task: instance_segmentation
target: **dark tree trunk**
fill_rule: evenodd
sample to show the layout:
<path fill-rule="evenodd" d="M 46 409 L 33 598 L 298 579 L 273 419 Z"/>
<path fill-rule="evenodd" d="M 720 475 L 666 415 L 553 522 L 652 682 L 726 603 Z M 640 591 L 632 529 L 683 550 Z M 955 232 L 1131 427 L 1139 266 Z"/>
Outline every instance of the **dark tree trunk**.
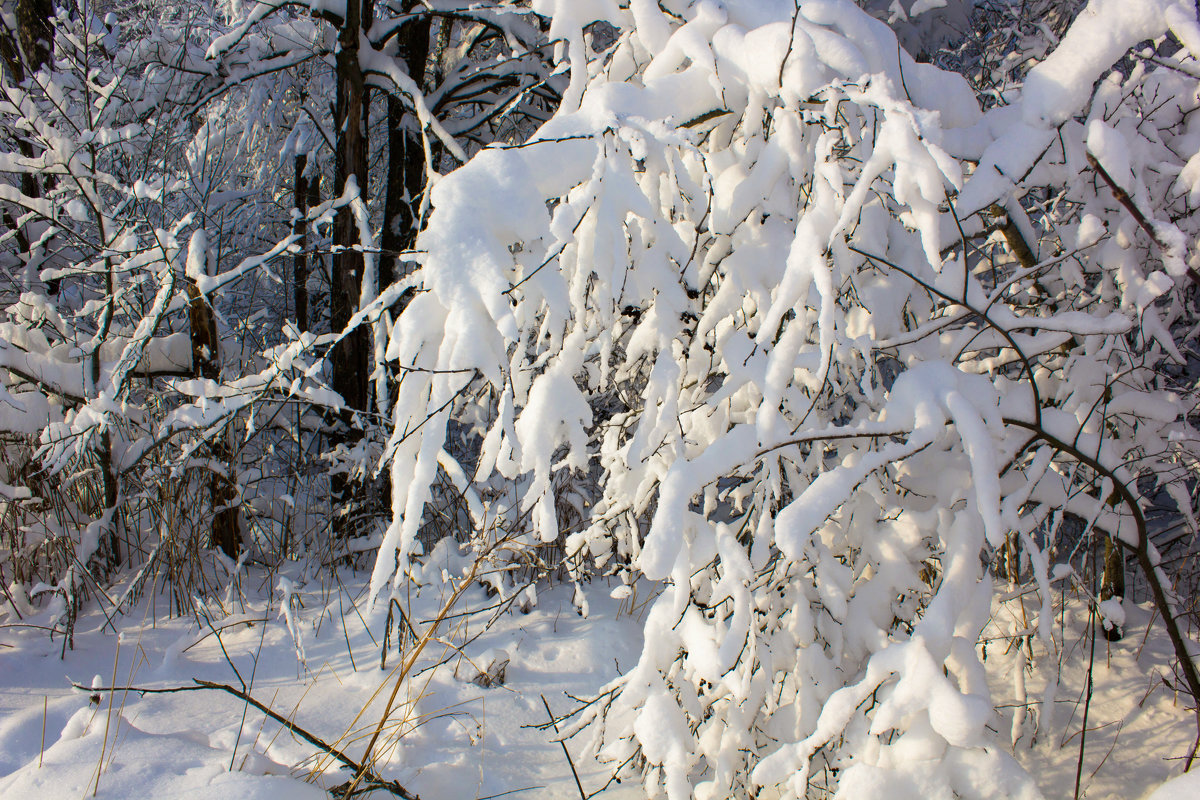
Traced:
<path fill-rule="evenodd" d="M 53 52 L 54 30 L 52 23 L 55 14 L 53 0 L 16 0 L 16 15 L 20 45 L 31 72 L 35 72 L 47 64 Z"/>
<path fill-rule="evenodd" d="M 55 32 L 52 22 L 55 13 L 53 0 L 15 0 L 16 40 L 5 33 L 0 33 L 0 57 L 13 82 L 19 85 L 49 63 L 52 55 Z M 21 193 L 30 198 L 41 198 L 42 187 L 36 176 L 30 173 L 22 173 L 21 178 Z M 35 148 L 25 137 L 18 136 L 17 146 L 23 156 L 32 159 L 37 155 Z M 34 231 L 20 230 L 18 238 L 26 251 L 38 237 L 36 228 Z M 59 279 L 49 279 L 45 281 L 48 295 L 54 296 L 58 294 L 60 283 Z"/>
<path fill-rule="evenodd" d="M 211 535 L 213 542 L 229 557 L 236 560 L 240 552 L 241 542 L 236 497 L 234 458 L 223 431 L 214 440 L 212 446 L 214 460 L 229 472 L 224 475 L 212 470 L 209 480 L 210 501 L 213 508 Z M 186 284 L 191 335 L 193 372 L 199 377 L 215 381 L 220 380 L 220 343 L 215 315 L 209 301 L 199 290 L 194 280 L 189 278 Z"/>
<path fill-rule="evenodd" d="M 425 162 L 419 130 L 400 98 L 390 94 L 387 101 L 388 125 L 388 167 L 384 217 L 385 221 L 381 239 L 380 289 L 385 288 L 407 272 L 396 253 L 413 248 L 418 233 L 420 200 L 425 184 Z M 409 75 L 418 86 L 423 85 L 430 48 L 430 20 L 417 17 L 404 24 L 398 35 L 399 48 Z M 410 2 L 404 11 L 409 11 L 418 4 Z"/>
<path fill-rule="evenodd" d="M 1124 553 L 1111 537 L 1105 537 L 1104 542 L 1104 559 L 1100 597 L 1102 601 L 1114 598 L 1123 599 L 1125 595 L 1125 584 Z M 1103 635 L 1106 640 L 1111 642 L 1120 641 L 1123 635 L 1122 627 L 1110 623 L 1110 627 L 1103 627 Z"/>
<path fill-rule="evenodd" d="M 120 566 L 122 559 L 119 537 L 119 479 L 115 469 L 110 431 L 105 426 L 100 438 L 99 458 L 104 501 L 103 519 L 106 530 L 103 535 L 104 546 L 107 552 L 107 560 L 110 569 Z M 101 382 L 102 368 L 101 349 L 110 332 L 116 304 L 114 263 L 111 257 L 104 257 L 105 269 L 104 275 L 106 303 L 99 319 L 95 346 L 90 359 L 92 392 L 97 391 Z M 97 216 L 95 220 L 102 241 L 108 240 L 103 217 Z M 91 164 L 95 165 L 97 157 L 94 145 L 89 145 L 87 149 Z"/>
<path fill-rule="evenodd" d="M 338 34 L 339 49 L 336 57 L 337 87 L 335 111 L 335 128 L 338 136 L 336 159 L 336 191 L 344 192 L 350 179 L 356 181 L 360 197 L 367 198 L 367 144 L 365 134 L 368 112 L 364 78 L 359 61 L 360 31 L 373 12 L 369 2 L 346 0 L 346 15 Z M 354 411 L 366 411 L 368 402 L 369 348 L 368 330 L 361 327 L 340 342 L 332 354 L 332 387 L 346 402 L 331 439 L 331 444 L 352 447 L 362 437 L 362 430 L 356 427 Z M 330 301 L 332 330 L 336 333 L 344 329 L 359 306 L 364 256 L 355 247 L 360 243 L 359 234 L 351 209 L 344 207 L 337 212 L 334 224 L 332 281 Z M 332 477 L 333 529 L 336 537 L 353 533 L 351 526 L 362 504 L 360 493 L 345 472 Z"/>
<path fill-rule="evenodd" d="M 15 40 L 7 30 L 0 31 L 0 58 L 3 58 L 5 69 L 13 83 L 19 85 L 24 83 L 26 75 L 26 63 L 16 41 L 26 38 L 22 35 L 19 27 Z M 21 173 L 21 192 L 32 199 L 40 197 L 40 188 L 35 177 L 29 173 Z M 21 135 L 17 140 L 17 145 L 22 155 L 28 158 L 33 158 L 35 153 L 31 143 Z M 27 243 L 23 248 L 27 248 Z"/>
<path fill-rule="evenodd" d="M 293 283 L 295 312 L 297 327 L 302 333 L 309 330 L 309 322 L 307 281 L 309 272 L 307 254 L 307 221 L 305 217 L 310 207 L 319 204 L 319 173 L 315 173 L 311 179 L 305 175 L 307 164 L 307 155 L 301 154 L 295 158 L 294 197 L 294 206 L 298 213 L 298 218 L 294 223 L 293 232 L 298 238 L 297 244 L 298 250 L 293 259 Z"/>

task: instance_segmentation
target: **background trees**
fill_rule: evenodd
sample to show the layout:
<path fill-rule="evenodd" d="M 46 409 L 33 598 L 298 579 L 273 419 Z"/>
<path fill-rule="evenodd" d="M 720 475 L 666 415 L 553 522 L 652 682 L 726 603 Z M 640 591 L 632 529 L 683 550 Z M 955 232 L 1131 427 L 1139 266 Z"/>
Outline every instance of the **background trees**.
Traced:
<path fill-rule="evenodd" d="M 173 583 L 208 582 L 204 547 L 218 544 L 231 570 L 239 556 L 268 565 L 315 549 L 314 566 L 345 555 L 350 537 L 372 533 L 380 508 L 368 481 L 379 457 L 390 375 L 382 357 L 387 331 L 406 287 L 388 289 L 412 267 L 407 258 L 423 213 L 425 180 L 495 138 L 521 136 L 547 117 L 558 96 L 536 26 L 520 6 L 418 8 L 410 4 L 352 4 L 343 15 L 288 3 L 221 7 L 142 4 L 100 18 L 93 7 L 66 6 L 39 16 L 31 3 L 6 11 L 4 107 L 6 117 L 4 290 L 10 329 L 5 346 L 7 485 L 13 484 L 9 536 L 15 577 L 24 592 L 46 579 L 70 599 L 103 586 L 126 565 Z M 80 495 L 64 494 L 42 530 L 53 486 L 69 474 Z M 72 599 L 61 621 L 69 628 L 75 605 Z M 382 187 L 380 204 L 368 194 L 373 183 Z M 331 457 L 328 481 L 319 458 Z"/>

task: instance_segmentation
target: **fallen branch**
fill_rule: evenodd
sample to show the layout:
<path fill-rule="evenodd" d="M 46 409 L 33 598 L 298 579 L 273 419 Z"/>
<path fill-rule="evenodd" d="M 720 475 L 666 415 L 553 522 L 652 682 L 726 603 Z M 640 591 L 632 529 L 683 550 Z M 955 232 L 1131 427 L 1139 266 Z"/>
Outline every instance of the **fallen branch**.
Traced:
<path fill-rule="evenodd" d="M 159 688 L 153 688 L 132 686 L 90 687 L 72 681 L 73 688 L 91 693 L 102 692 L 135 692 L 142 696 L 149 694 L 164 694 L 214 690 L 225 692 L 254 707 L 292 733 L 353 770 L 358 778 L 358 783 L 366 783 L 371 788 L 384 789 L 405 800 L 421 800 L 418 796 L 410 792 L 397 782 L 380 777 L 366 766 L 356 762 L 341 751 L 254 698 L 247 692 L 229 685 L 197 679 L 193 679 L 196 685 Z"/>

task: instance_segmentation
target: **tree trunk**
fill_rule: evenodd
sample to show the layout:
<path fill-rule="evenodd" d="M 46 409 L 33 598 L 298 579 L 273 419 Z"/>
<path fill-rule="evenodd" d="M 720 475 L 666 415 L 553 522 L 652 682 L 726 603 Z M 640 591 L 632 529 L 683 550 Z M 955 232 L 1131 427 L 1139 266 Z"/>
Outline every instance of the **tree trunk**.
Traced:
<path fill-rule="evenodd" d="M 53 0 L 16 0 L 14 8 L 17 27 L 15 40 L 6 32 L 0 34 L 0 56 L 13 82 L 18 85 L 49 63 L 52 55 L 55 32 L 51 21 L 55 14 Z M 27 230 L 18 231 L 18 240 L 26 251 L 39 239 L 49 221 L 26 224 Z M 30 198 L 41 198 L 42 185 L 34 174 L 26 172 L 20 177 L 22 194 Z M 22 135 L 18 135 L 17 146 L 23 157 L 34 159 L 37 154 L 33 144 Z M 52 297 L 59 293 L 60 279 L 49 279 L 45 281 L 47 293 Z"/>
<path fill-rule="evenodd" d="M 414 247 L 419 228 L 420 199 L 425 187 L 425 161 L 419 130 L 415 125 L 406 125 L 407 112 L 402 101 L 393 94 L 387 98 L 388 128 L 388 159 L 384 222 L 381 240 L 380 291 L 408 272 L 396 254 Z M 415 18 L 403 25 L 398 35 L 398 44 L 409 75 L 419 87 L 424 81 L 430 45 L 430 19 Z M 403 9 L 407 12 L 420 4 L 410 3 Z"/>
<path fill-rule="evenodd" d="M 294 223 L 293 232 L 298 238 L 297 244 L 298 250 L 293 259 L 293 283 L 296 323 L 299 331 L 304 332 L 309 331 L 308 314 L 308 299 L 307 283 L 309 270 L 306 250 L 307 246 L 307 221 L 305 217 L 310 206 L 319 204 L 319 173 L 315 174 L 311 180 L 305 175 L 307 164 L 307 154 L 301 154 L 295 158 L 294 197 L 294 206 L 298 213 L 298 217 Z"/>
<path fill-rule="evenodd" d="M 35 72 L 47 64 L 53 52 L 54 30 L 52 23 L 55 14 L 53 0 L 16 0 L 16 16 L 20 46 L 26 62 L 30 67 L 30 73 Z"/>
<path fill-rule="evenodd" d="M 213 459 L 229 472 L 223 474 L 211 469 L 209 481 L 210 500 L 213 510 L 211 536 L 213 543 L 232 559 L 237 559 L 240 551 L 241 540 L 236 502 L 237 493 L 234 478 L 233 455 L 223 430 L 212 443 Z M 220 344 L 215 315 L 208 300 L 199 290 L 192 275 L 187 277 L 186 288 L 189 299 L 189 316 L 193 370 L 196 376 L 214 381 L 220 380 Z M 193 247 L 204 246 L 204 239 L 197 237 L 193 239 Z M 203 256 L 207 263 L 207 252 Z"/>
<path fill-rule="evenodd" d="M 110 570 L 118 566 L 122 560 L 118 531 L 119 527 L 119 511 L 118 507 L 119 481 L 114 465 L 110 431 L 105 427 L 101 434 L 98 457 L 100 464 L 104 502 L 103 518 L 105 527 L 103 538 Z M 92 394 L 98 392 L 102 374 L 102 347 L 109 334 L 116 309 L 115 270 L 111 256 L 104 257 L 105 307 L 101 314 L 90 359 Z M 110 240 L 103 217 L 96 214 L 95 221 L 102 241 L 107 245 Z M 97 153 L 94 145 L 88 145 L 87 150 L 93 171 L 97 162 Z M 54 283 L 52 293 L 57 293 L 57 282 Z"/>
<path fill-rule="evenodd" d="M 1121 549 L 1110 536 L 1104 539 L 1104 561 L 1100 597 L 1102 601 L 1114 598 L 1123 599 L 1125 594 L 1124 555 Z M 1111 642 L 1120 641 L 1123 635 L 1121 627 L 1112 623 L 1111 626 L 1103 628 L 1104 639 Z"/>
<path fill-rule="evenodd" d="M 359 62 L 360 31 L 373 12 L 369 4 L 358 0 L 346 0 L 346 15 L 338 34 L 339 47 L 336 57 L 337 83 L 335 118 L 337 135 L 336 178 L 339 192 L 344 192 L 351 180 L 355 181 L 361 198 L 367 196 L 367 145 L 365 135 L 367 109 L 364 77 Z M 336 346 L 332 354 L 332 388 L 341 395 L 345 404 L 331 439 L 331 444 L 353 447 L 364 435 L 356 425 L 354 411 L 366 411 L 368 399 L 369 351 L 368 331 L 361 326 Z M 334 226 L 334 249 L 330 303 L 332 331 L 336 333 L 344 329 L 359 306 L 363 266 L 362 252 L 353 249 L 361 241 L 351 209 L 344 207 L 337 211 Z M 351 526 L 362 504 L 360 493 L 347 473 L 337 473 L 331 480 L 334 536 L 343 537 L 353 533 Z"/>
<path fill-rule="evenodd" d="M 110 432 L 107 427 L 101 432 L 98 456 L 105 507 L 100 513 L 105 525 L 102 539 L 107 565 L 110 570 L 119 565 L 122 559 L 118 535 L 117 513 L 118 491 L 118 480 L 115 472 L 112 455 L 112 442 Z M 102 370 L 101 349 L 109 331 L 114 310 L 115 298 L 112 262 L 106 258 L 106 283 L 107 305 L 101 316 L 100 326 L 95 339 L 95 345 L 90 358 L 92 392 L 97 391 L 101 378 Z"/>

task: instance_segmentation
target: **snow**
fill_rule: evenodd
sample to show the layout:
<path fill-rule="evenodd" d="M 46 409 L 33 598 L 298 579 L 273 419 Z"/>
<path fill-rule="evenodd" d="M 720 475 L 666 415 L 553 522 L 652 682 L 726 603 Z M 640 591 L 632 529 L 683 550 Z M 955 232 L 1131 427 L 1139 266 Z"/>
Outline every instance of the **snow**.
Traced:
<path fill-rule="evenodd" d="M 1127 604 L 1126 630 L 1121 642 L 1107 642 L 1097 632 L 1092 692 L 1080 796 L 1097 797 L 1154 797 L 1153 789 L 1179 773 L 1195 732 L 1180 724 L 1183 706 L 1163 680 L 1169 670 L 1169 644 L 1145 605 Z M 1079 751 L 1079 732 L 1086 693 L 1086 671 L 1064 670 L 1056 695 L 1056 712 L 1050 724 L 1034 710 L 1035 700 L 1019 700 L 1001 688 L 995 699 L 1007 723 L 1016 709 L 1029 706 L 1031 714 L 1021 727 L 1013 756 L 1036 777 L 1044 797 L 1072 796 Z M 1086 652 L 1089 614 L 1084 606 L 1067 607 L 1054 625 L 1063 625 L 1062 652 Z M 1001 675 L 1016 667 L 1014 658 L 999 641 L 988 644 L 986 665 L 991 675 Z M 1030 678 L 1029 698 L 1039 697 L 1045 678 L 1034 673 Z M 991 625 L 984 632 L 985 640 L 997 630 Z M 1041 656 L 1036 642 L 1033 656 Z M 1147 624 L 1152 626 L 1144 644 Z"/>
<path fill-rule="evenodd" d="M 1031 70 L 1022 88 L 1019 103 L 1020 123 L 1008 125 L 1006 131 L 988 144 L 982 155 L 979 168 L 959 196 L 959 214 L 971 214 L 1005 196 L 1053 141 L 1055 128 L 1065 123 L 1083 108 L 1091 94 L 1093 85 L 1130 48 L 1139 42 L 1157 37 L 1168 29 L 1167 11 L 1192 4 L 1168 0 L 1091 0 L 1080 13 L 1059 45 Z M 1117 158 L 1122 151 L 1094 122 L 1088 133 L 1089 146 L 1094 140 L 1107 157 Z M 999 108 L 988 116 L 1008 117 L 1010 112 Z"/>
<path fill-rule="evenodd" d="M 1 113 L 44 154 L 0 153 L 5 173 L 82 171 L 37 199 L 0 180 L 0 201 L 27 209 L 0 241 L 15 300 L 0 323 L 0 422 L 11 435 L 0 454 L 5 557 L 22 565 L 0 608 L 1 794 L 321 796 L 348 777 L 336 754 L 236 696 L 241 690 L 425 797 L 571 796 L 576 778 L 615 797 L 800 799 L 814 794 L 986 798 L 1072 795 L 1134 796 L 1176 773 L 1192 732 L 1163 625 L 1175 617 L 1087 586 L 1089 550 L 1106 538 L 1146 547 L 1142 507 L 1193 524 L 1190 354 L 1196 326 L 1183 283 L 1198 264 L 1192 203 L 1200 194 L 1195 63 L 1184 51 L 1121 60 L 1130 46 L 1172 30 L 1186 49 L 1200 45 L 1193 2 L 1093 0 L 1061 41 L 1029 24 L 1008 52 L 1041 60 L 1023 81 L 1005 65 L 991 95 L 903 51 L 893 31 L 849 0 L 535 0 L 530 4 L 428 3 L 438 14 L 484 14 L 502 35 L 470 81 L 424 93 L 390 49 L 361 38 L 359 63 L 372 85 L 398 94 L 411 113 L 424 173 L 420 233 L 402 282 L 380 286 L 378 197 L 353 177 L 304 215 L 289 209 L 285 160 L 304 150 L 313 173 L 329 172 L 324 79 L 339 0 L 310 0 L 311 20 L 272 1 L 241 7 L 177 77 L 194 88 L 221 82 L 225 98 L 186 112 L 190 143 L 125 181 L 81 162 L 97 142 L 131 157 L 158 132 L 112 124 L 126 84 L 109 65 L 77 80 L 93 103 L 55 73 L 9 92 Z M 335 210 L 353 218 L 365 268 L 350 328 L 369 328 L 374 404 L 354 410 L 367 435 L 333 453 L 337 473 L 388 470 L 390 514 L 364 520 L 365 536 L 293 535 L 293 516 L 319 501 L 330 474 L 316 459 L 322 411 L 343 410 L 319 354 L 350 333 L 301 334 L 282 308 L 253 308 L 287 284 L 276 268 L 304 242 L 324 255 Z M 221 379 L 135 381 L 138 368 L 191 369 L 179 272 L 211 302 L 228 341 Z M 226 475 L 248 527 L 240 561 L 206 551 L 205 515 L 227 504 L 210 488 Z M 496 106 L 495 132 L 454 106 L 459 89 L 489 108 L 491 68 L 537 104 L 561 91 L 558 109 L 519 114 L 520 96 Z M 159 583 L 165 550 L 185 550 L 201 586 Z M 120 520 L 130 564 L 98 579 L 106 533 Z M 963 12 L 962 3 L 886 3 L 897 22 Z M 270 58 L 266 81 L 246 73 L 285 35 L 304 46 Z M 89 117 L 77 139 L 60 132 L 56 119 L 78 107 Z M 1098 625 L 1127 629 L 1122 641 L 1097 643 Z M 117 505 L 96 499 L 118 474 Z M 132 114 L 158 123 L 151 100 Z M 615 770 L 641 786 L 607 785 Z"/>
<path fill-rule="evenodd" d="M 565 360 L 534 380 L 525 409 L 515 423 L 515 431 L 522 443 L 521 471 L 532 473 L 533 479 L 526 502 L 528 506 L 536 504 L 535 525 L 541 541 L 555 541 L 560 535 L 551 487 L 551 460 L 561 444 L 567 446 L 566 461 L 572 469 L 585 470 L 587 466 L 586 438 L 585 429 L 592 424 L 592 411 L 581 395 L 572 377 L 579 365 Z"/>
<path fill-rule="evenodd" d="M 1058 47 L 1030 72 L 1022 92 L 1021 106 L 1025 120 L 1031 124 L 1050 127 L 1061 123 L 1079 110 L 1090 95 L 1093 83 L 1131 47 L 1141 41 L 1155 38 L 1165 31 L 1164 16 L 1168 9 L 1183 4 L 1173 0 L 1090 0 L 1071 26 Z"/>
<path fill-rule="evenodd" d="M 180 800 L 193 797 L 198 793 L 216 797 L 236 797 L 251 800 L 277 800 L 284 797 L 300 800 L 318 800 L 329 796 L 318 787 L 299 783 L 287 775 L 289 769 L 258 754 L 246 755 L 237 771 L 228 771 L 228 748 L 214 747 L 208 736 L 197 730 L 151 733 L 140 729 L 121 712 L 101 713 L 99 709 L 86 707 L 78 709 L 59 735 L 49 730 L 51 744 L 39 755 L 37 767 L 20 770 L 0 781 L 0 792 L 10 796 L 41 797 L 94 796 L 98 798 L 123 798 L 152 796 Z"/>
<path fill-rule="evenodd" d="M 1116 310 L 1017 313 L 1005 301 L 1005 287 L 984 288 L 951 249 L 974 213 L 997 202 L 1036 249 L 1041 222 L 1026 215 L 1016 185 L 1059 135 L 1056 126 L 1084 108 L 1094 81 L 1131 42 L 1069 37 L 1063 58 L 1092 72 L 1055 89 L 1051 67 L 1038 67 L 1017 108 L 982 116 L 966 82 L 908 59 L 886 27 L 839 0 L 813 0 L 791 10 L 784 4 L 749 4 L 697 3 L 668 37 L 651 8 L 635 9 L 647 25 L 638 80 L 581 87 L 575 17 L 562 24 L 573 71 L 568 103 L 524 148 L 493 149 L 438 184 L 425 237 L 429 326 L 403 322 L 393 352 L 403 362 L 436 355 L 436 369 L 478 369 L 497 399 L 487 421 L 477 483 L 529 487 L 519 506 L 539 540 L 558 536 L 557 508 L 548 499 L 554 471 L 568 485 L 588 462 L 600 465 L 603 495 L 587 528 L 566 539 L 571 555 L 593 554 L 601 567 L 618 551 L 643 575 L 667 586 L 652 605 L 638 664 L 619 681 L 620 698 L 590 721 L 603 726 L 601 752 L 618 761 L 641 750 L 648 760 L 647 789 L 678 798 L 729 793 L 740 769 L 782 796 L 801 796 L 830 742 L 852 740 L 854 757 L 916 781 L 900 753 L 919 753 L 949 794 L 983 775 L 976 796 L 1002 785 L 1013 795 L 1036 796 L 1033 780 L 993 742 L 990 690 L 971 648 L 987 620 L 991 583 L 979 559 L 1017 537 L 1029 548 L 1041 591 L 1049 592 L 1048 568 L 1001 476 L 1014 445 L 1000 414 L 1031 421 L 1028 391 L 1002 393 L 995 360 L 958 366 L 964 349 L 1016 346 L 1041 358 L 1073 337 L 1121 337 L 1138 325 L 1134 315 Z M 846 287 L 869 294 L 868 268 L 904 276 L 945 301 L 939 329 L 963 309 L 986 309 L 987 331 L 965 328 L 908 353 L 901 375 L 884 391 L 848 366 L 872 359 L 872 323 L 897 333 L 903 325 L 888 309 L 930 299 L 900 280 L 848 313 Z M 393 463 L 393 486 L 408 497 L 392 527 L 404 559 L 426 489 L 413 483 L 426 451 L 409 442 Z M 638 382 L 613 435 L 582 436 L 597 375 Z M 942 575 L 909 640 L 895 630 L 894 598 L 915 591 L 902 575 L 935 552 Z M 1038 408 L 1050 433 L 1094 452 L 1125 481 L 1119 456 L 1082 416 Z M 1136 153 L 1123 163 L 1127 127 L 1095 121 L 1086 143 L 1135 190 Z M 747 635 L 737 586 L 759 580 L 774 588 L 756 591 L 755 611 L 789 631 L 781 663 L 766 630 Z M 431 379 L 413 390 L 433 419 L 421 435 L 443 437 L 441 408 L 454 386 Z M 751 542 L 749 554 L 721 549 L 730 536 L 715 516 L 723 503 Z M 1167 288 L 1152 276 L 1123 310 L 1145 310 Z M 1081 248 L 1111 235 L 1096 215 L 1077 229 Z M 831 383 L 853 421 L 834 427 L 824 391 Z M 490 320 L 466 346 L 452 320 L 468 315 Z M 731 766 L 730 751 L 756 758 L 764 747 L 751 741 L 769 727 L 772 756 Z M 721 496 L 722 480 L 750 484 L 740 501 Z M 614 340 L 624 347 L 615 364 L 587 365 L 596 350 L 609 360 Z M 527 214 L 515 222 L 500 198 L 521 197 Z M 742 570 L 751 557 L 761 570 L 776 556 L 780 575 Z M 891 472 L 917 507 L 892 498 Z M 636 320 L 617 315 L 627 297 L 638 298 Z M 800 710 L 778 709 L 767 691 L 792 698 Z M 869 532 L 877 522 L 895 538 L 882 547 Z M 1099 2 L 1094 10 L 1119 20 L 1125 8 Z M 967 146 L 983 156 L 979 168 L 961 163 Z M 701 314 L 694 337 L 685 323 L 691 307 Z M 692 305 L 680 286 L 713 300 Z M 718 337 L 711 360 L 700 332 Z M 694 788 L 685 778 L 690 770 L 707 778 Z M 883 780 L 864 765 L 863 780 Z"/>
<path fill-rule="evenodd" d="M 1189 772 L 1169 780 L 1148 795 L 1145 800 L 1191 800 L 1200 795 L 1200 772 Z"/>
<path fill-rule="evenodd" d="M 273 800 L 328 797 L 328 788 L 350 777 L 315 749 L 232 696 L 217 691 L 153 694 L 101 691 L 99 705 L 90 702 L 88 692 L 70 689 L 70 677 L 96 673 L 98 686 L 187 687 L 199 679 L 238 686 L 237 668 L 256 698 L 329 743 L 347 731 L 373 728 L 383 705 L 378 690 L 390 687 L 399 658 L 394 649 L 381 671 L 379 648 L 358 617 L 367 575 L 341 574 L 342 588 L 279 577 L 289 591 L 271 598 L 234 593 L 232 606 L 206 605 L 199 625 L 192 617 L 152 620 L 152 609 L 168 598 L 147 599 L 118 620 L 115 634 L 98 608 L 82 615 L 76 628 L 75 646 L 60 660 L 61 643 L 22 625 L 8 617 L 0 634 L 0 795 L 50 798 L 92 795 L 102 798 L 214 796 Z M 399 728 L 382 739 L 376 769 L 422 797 L 483 797 L 509 791 L 530 799 L 570 797 L 577 792 L 570 768 L 552 732 L 531 728 L 549 723 L 542 697 L 558 715 L 574 706 L 568 696 L 592 693 L 633 659 L 638 627 L 633 617 L 617 614 L 617 603 L 595 595 L 593 618 L 580 619 L 571 608 L 569 590 L 543 591 L 536 610 L 495 618 L 494 602 L 477 586 L 466 593 L 459 611 L 478 609 L 446 629 L 440 645 L 428 648 L 391 722 Z M 503 649 L 509 658 L 503 685 L 486 688 L 455 678 L 456 668 L 468 658 L 478 665 Z M 444 599 L 434 584 L 415 596 L 407 617 L 420 631 Z M 585 787 L 594 792 L 608 776 L 572 739 L 567 744 Z M 638 790 L 616 785 L 604 797 L 639 798 Z M 294 633 L 304 636 L 306 658 L 298 660 Z M 357 756 L 365 743 L 351 738 L 342 747 Z M 393 638 L 392 648 L 410 646 Z"/>
<path fill-rule="evenodd" d="M 928 11 L 946 6 L 946 0 L 917 0 L 912 5 L 908 13 L 910 17 L 915 17 Z"/>
<path fill-rule="evenodd" d="M 1094 119 L 1088 124 L 1086 141 L 1088 150 L 1105 168 L 1108 173 L 1122 189 L 1128 192 L 1134 189 L 1134 171 L 1129 159 L 1130 149 L 1129 144 L 1120 133 L 1098 119 Z"/>

